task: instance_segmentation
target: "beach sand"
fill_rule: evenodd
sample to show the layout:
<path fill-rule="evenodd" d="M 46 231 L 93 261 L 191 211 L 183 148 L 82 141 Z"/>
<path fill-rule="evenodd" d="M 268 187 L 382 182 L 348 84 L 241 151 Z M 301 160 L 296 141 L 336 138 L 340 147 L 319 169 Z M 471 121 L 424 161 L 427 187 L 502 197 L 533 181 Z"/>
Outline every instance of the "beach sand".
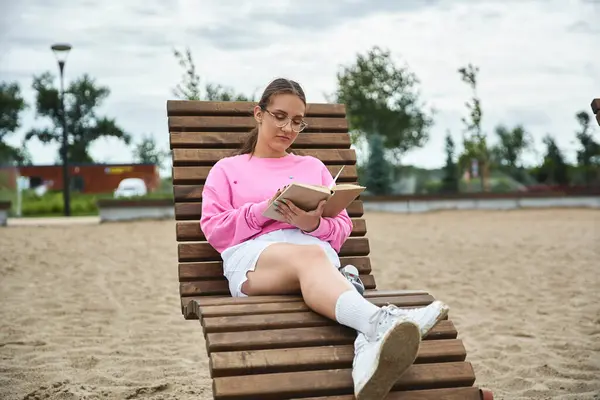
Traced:
<path fill-rule="evenodd" d="M 174 221 L 43 227 L 25 226 L 0 228 L 0 399 L 212 399 L 204 342 L 198 321 L 185 321 L 180 314 Z M 424 289 L 451 305 L 450 318 L 454 321 L 476 371 L 477 385 L 493 390 L 497 399 L 600 399 L 600 212 L 591 210 L 533 210 L 501 212 L 457 211 L 412 215 L 373 213 L 366 214 L 374 271 L 379 289 Z"/>

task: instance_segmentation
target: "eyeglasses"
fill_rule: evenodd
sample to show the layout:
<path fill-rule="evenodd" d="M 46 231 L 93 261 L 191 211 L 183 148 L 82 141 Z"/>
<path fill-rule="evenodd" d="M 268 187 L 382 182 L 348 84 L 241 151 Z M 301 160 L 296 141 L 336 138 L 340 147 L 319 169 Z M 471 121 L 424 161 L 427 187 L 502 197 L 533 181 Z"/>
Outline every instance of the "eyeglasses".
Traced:
<path fill-rule="evenodd" d="M 289 123 L 291 124 L 291 128 L 294 132 L 299 133 L 305 129 L 308 125 L 304 120 L 300 120 L 300 121 L 292 119 L 285 115 L 279 114 L 275 114 L 270 111 L 266 109 L 262 109 L 266 112 L 272 116 L 275 120 L 275 125 L 279 128 L 283 128 Z"/>

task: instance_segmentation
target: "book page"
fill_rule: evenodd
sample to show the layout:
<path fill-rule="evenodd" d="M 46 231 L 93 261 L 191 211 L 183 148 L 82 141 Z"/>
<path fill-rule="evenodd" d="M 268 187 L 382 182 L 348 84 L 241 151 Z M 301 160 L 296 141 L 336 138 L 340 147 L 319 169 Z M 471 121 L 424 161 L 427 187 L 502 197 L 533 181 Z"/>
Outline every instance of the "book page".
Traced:
<path fill-rule="evenodd" d="M 293 183 L 286 188 L 278 197 L 277 200 L 288 199 L 294 203 L 299 208 L 307 212 L 316 209 L 319 203 L 323 200 L 329 199 L 332 195 L 331 191 L 324 187 L 315 186 Z M 263 212 L 263 216 L 280 221 L 284 221 L 283 217 L 275 210 L 274 204 L 272 204 Z"/>

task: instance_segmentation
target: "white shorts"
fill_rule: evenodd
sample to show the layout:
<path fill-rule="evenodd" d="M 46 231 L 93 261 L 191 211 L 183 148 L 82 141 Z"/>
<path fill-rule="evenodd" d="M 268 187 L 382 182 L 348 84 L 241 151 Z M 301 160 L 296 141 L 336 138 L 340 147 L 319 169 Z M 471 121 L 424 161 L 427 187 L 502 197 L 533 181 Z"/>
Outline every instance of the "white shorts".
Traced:
<path fill-rule="evenodd" d="M 336 268 L 340 268 L 340 260 L 338 255 L 328 242 L 323 241 L 313 236 L 304 233 L 298 229 L 282 229 L 265 234 L 253 239 L 248 240 L 235 246 L 230 247 L 222 252 L 223 266 L 224 274 L 228 281 L 231 294 L 234 297 L 248 297 L 241 290 L 242 286 L 247 279 L 247 272 L 254 271 L 258 259 L 262 252 L 270 245 L 276 243 L 287 243 L 305 245 L 312 245 L 316 244 L 321 246 L 329 259 Z"/>

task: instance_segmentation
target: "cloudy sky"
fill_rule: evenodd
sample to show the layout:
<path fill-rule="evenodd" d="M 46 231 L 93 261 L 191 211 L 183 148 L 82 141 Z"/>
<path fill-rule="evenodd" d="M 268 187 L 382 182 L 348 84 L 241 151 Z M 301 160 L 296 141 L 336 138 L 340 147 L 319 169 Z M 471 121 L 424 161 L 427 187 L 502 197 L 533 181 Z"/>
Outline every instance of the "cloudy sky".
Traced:
<path fill-rule="evenodd" d="M 572 140 L 577 126 L 574 114 L 580 110 L 590 111 L 591 99 L 600 95 L 600 0 L 479 0 L 302 0 L 263 0 L 259 2 L 238 0 L 134 0 L 120 1 L 0 0 L 0 80 L 20 82 L 28 102 L 33 102 L 32 75 L 57 70 L 55 58 L 49 47 L 53 42 L 67 42 L 73 45 L 66 67 L 67 81 L 89 72 L 100 84 L 110 86 L 111 95 L 100 110 L 137 138 L 144 134 L 154 135 L 159 144 L 168 148 L 165 100 L 173 98 L 172 89 L 179 82 L 182 72 L 173 55 L 173 47 L 182 50 L 189 45 L 204 82 L 225 84 L 247 94 L 259 93 L 272 78 L 283 76 L 298 80 L 304 87 L 310 102 L 325 102 L 327 93 L 335 91 L 337 71 L 376 44 L 390 50 L 399 65 L 406 65 L 419 77 L 423 102 L 438 110 L 428 145 L 408 154 L 403 162 L 428 167 L 443 165 L 443 138 L 448 129 L 458 139 L 461 134 L 461 117 L 467 113 L 464 104 L 471 94 L 456 70 L 470 62 L 478 66 L 484 126 L 490 133 L 499 122 L 510 126 L 521 123 L 535 136 L 538 154 L 528 154 L 527 161 L 534 162 L 541 151 L 541 138 L 547 133 L 552 133 L 573 161 L 577 144 Z M 131 149 L 117 141 L 102 139 L 91 146 L 92 157 L 101 162 L 127 162 L 131 160 Z M 36 163 L 53 163 L 57 147 L 31 142 L 29 148 Z M 10 141 L 19 143 L 27 129 L 42 124 L 30 109 L 24 116 L 23 127 Z"/>

